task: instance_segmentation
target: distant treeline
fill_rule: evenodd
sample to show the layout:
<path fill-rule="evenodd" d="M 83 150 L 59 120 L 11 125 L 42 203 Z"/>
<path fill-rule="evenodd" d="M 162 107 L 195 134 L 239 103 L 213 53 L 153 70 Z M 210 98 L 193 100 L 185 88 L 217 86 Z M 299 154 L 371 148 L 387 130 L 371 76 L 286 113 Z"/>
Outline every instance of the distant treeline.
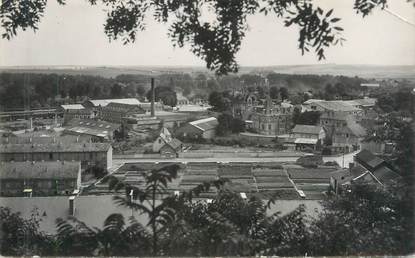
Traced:
<path fill-rule="evenodd" d="M 151 75 L 139 75 L 125 74 L 119 75 L 114 78 L 108 78 L 86 75 L 76 75 L 21 73 L 0 73 L 0 106 L 1 110 L 12 109 L 35 108 L 55 106 L 61 103 L 76 103 L 88 98 L 109 98 L 136 97 L 144 99 L 149 89 Z M 225 91 L 230 90 L 235 91 L 257 91 L 264 92 L 264 77 L 257 74 L 232 75 L 216 77 L 206 73 L 176 73 L 156 75 L 156 86 L 174 93 L 180 92 L 189 99 L 200 98 L 207 100 L 210 93 L 214 91 Z M 295 94 L 307 91 L 312 92 L 315 96 L 329 99 L 359 95 L 361 91 L 360 84 L 366 80 L 357 77 L 308 75 L 284 74 L 268 73 L 267 77 L 270 87 L 277 88 L 287 88 L 290 94 Z M 169 95 L 165 98 L 170 104 L 174 104 L 173 98 Z M 169 94 L 160 94 L 164 96 Z"/>

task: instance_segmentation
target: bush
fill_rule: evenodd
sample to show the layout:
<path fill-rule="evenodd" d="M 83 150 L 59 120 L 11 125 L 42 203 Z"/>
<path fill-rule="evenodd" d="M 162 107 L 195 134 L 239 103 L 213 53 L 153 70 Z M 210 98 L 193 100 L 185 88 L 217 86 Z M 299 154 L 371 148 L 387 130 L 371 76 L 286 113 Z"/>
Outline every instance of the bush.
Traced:
<path fill-rule="evenodd" d="M 325 147 L 324 149 L 323 147 L 322 154 L 323 155 L 331 155 L 332 153 L 331 149 L 327 147 Z"/>

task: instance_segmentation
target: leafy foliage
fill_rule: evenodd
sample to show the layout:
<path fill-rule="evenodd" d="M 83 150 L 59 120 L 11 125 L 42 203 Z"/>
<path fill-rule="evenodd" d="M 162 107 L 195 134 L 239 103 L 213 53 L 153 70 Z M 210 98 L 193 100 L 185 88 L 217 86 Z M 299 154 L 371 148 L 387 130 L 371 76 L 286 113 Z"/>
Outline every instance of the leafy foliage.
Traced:
<path fill-rule="evenodd" d="M 299 28 L 298 46 L 303 54 L 313 50 L 320 60 L 325 58 L 325 50 L 331 46 L 345 41 L 341 34 L 343 30 L 338 24 L 341 19 L 333 16 L 333 9 L 326 12 L 309 0 L 302 1 L 292 0 L 206 0 L 200 1 L 176 0 L 171 1 L 145 0 L 124 1 L 118 0 L 88 0 L 93 5 L 101 4 L 107 8 L 107 18 L 104 26 L 105 32 L 109 38 L 114 40 L 121 39 L 126 44 L 135 41 L 138 32 L 146 29 L 145 18 L 150 15 L 158 22 L 168 24 L 170 28 L 168 34 L 175 46 L 189 45 L 192 52 L 205 61 L 208 68 L 216 71 L 217 74 L 224 74 L 238 71 L 238 65 L 234 57 L 241 47 L 242 41 L 248 28 L 247 21 L 248 16 L 256 14 L 273 15 L 282 20 L 287 27 L 294 26 Z M 36 30 L 44 11 L 48 0 L 33 0 L 13 1 L 9 0 L 3 2 L 0 8 L 0 17 L 1 25 L 4 30 L 2 37 L 8 39 L 16 36 L 18 29 L 25 29 L 29 28 Z M 377 7 L 384 8 L 387 0 L 374 1 L 368 0 L 355 0 L 354 9 L 365 17 Z M 203 19 L 206 11 L 213 16 L 212 20 Z M 64 4 L 65 0 L 57 0 L 59 4 Z"/>
<path fill-rule="evenodd" d="M 230 133 L 236 133 L 243 132 L 245 129 L 245 122 L 237 118 L 232 117 L 232 115 L 225 113 L 222 114 L 218 116 L 218 123 L 219 123 L 216 129 L 216 131 L 217 135 L 222 136 L 227 135 Z"/>
<path fill-rule="evenodd" d="M 32 211 L 31 219 L 25 219 L 21 218 L 19 213 L 14 213 L 8 208 L 4 207 L 0 207 L 0 232 L 2 236 L 0 239 L 0 254 L 7 256 L 16 256 L 40 254 L 49 254 L 52 249 L 52 241 L 45 233 L 38 231 L 40 220 L 37 210 Z"/>
<path fill-rule="evenodd" d="M 343 256 L 348 255 L 380 255 L 407 254 L 413 252 L 414 248 L 414 236 L 413 231 L 406 229 L 413 228 L 414 224 L 413 194 L 411 197 L 411 188 L 404 187 L 390 188 L 377 188 L 373 185 L 361 184 L 354 184 L 349 191 L 344 191 L 343 195 L 337 198 L 332 198 L 328 199 L 323 202 L 324 210 L 318 219 L 312 222 L 311 229 L 313 241 L 310 242 L 313 255 L 326 256 L 339 255 Z"/>
<path fill-rule="evenodd" d="M 168 105 L 173 107 L 176 106 L 177 102 L 177 97 L 176 93 L 173 88 L 165 86 L 162 87 L 160 86 L 156 87 L 155 88 L 155 101 L 157 101 L 161 99 L 163 102 L 163 104 Z M 151 94 L 152 94 L 151 90 L 149 90 L 146 95 L 147 98 L 150 102 L 151 98 Z"/>

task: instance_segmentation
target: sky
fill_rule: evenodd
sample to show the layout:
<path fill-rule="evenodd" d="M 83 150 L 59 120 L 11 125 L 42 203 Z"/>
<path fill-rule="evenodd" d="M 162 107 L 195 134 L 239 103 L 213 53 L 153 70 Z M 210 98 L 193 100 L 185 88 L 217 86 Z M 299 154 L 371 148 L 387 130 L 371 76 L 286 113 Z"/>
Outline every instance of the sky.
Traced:
<path fill-rule="evenodd" d="M 35 32 L 31 30 L 20 31 L 16 37 L 10 40 L 0 39 L 0 66 L 74 65 L 79 66 L 123 65 L 130 66 L 205 66 L 204 62 L 190 52 L 189 48 L 174 48 L 167 35 L 168 27 L 164 24 L 159 24 L 148 18 L 147 30 L 138 33 L 136 42 L 125 46 L 119 41 L 109 41 L 104 32 L 105 12 L 101 6 L 91 6 L 84 0 L 68 0 L 66 6 L 60 6 L 53 0 L 49 0 L 45 14 L 39 25 L 39 30 Z M 306 53 L 303 57 L 298 47 L 298 30 L 294 27 L 284 27 L 282 21 L 273 15 L 265 16 L 261 14 L 250 16 L 248 20 L 249 28 L 236 59 L 241 66 L 297 65 L 306 64 L 361 64 L 384 65 L 415 65 L 415 27 L 408 24 L 388 13 L 379 10 L 364 19 L 353 10 L 353 0 L 315 0 L 314 3 L 326 10 L 334 8 L 334 15 L 343 19 L 339 23 L 344 29 L 344 36 L 347 40 L 343 46 L 335 46 L 326 51 L 326 61 L 319 61 L 314 53 Z M 415 8 L 404 0 L 389 0 L 389 9 L 415 24 Z"/>

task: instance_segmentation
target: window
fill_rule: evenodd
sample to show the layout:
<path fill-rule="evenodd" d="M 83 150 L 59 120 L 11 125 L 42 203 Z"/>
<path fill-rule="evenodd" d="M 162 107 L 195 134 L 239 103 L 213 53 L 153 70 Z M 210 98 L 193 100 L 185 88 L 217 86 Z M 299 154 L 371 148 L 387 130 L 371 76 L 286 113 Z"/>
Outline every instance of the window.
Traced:
<path fill-rule="evenodd" d="M 268 125 L 268 130 L 271 130 L 271 124 Z"/>
<path fill-rule="evenodd" d="M 349 134 L 346 134 L 346 138 L 349 138 Z"/>
<path fill-rule="evenodd" d="M 53 158 L 53 153 L 49 153 L 49 159 L 52 160 Z"/>

